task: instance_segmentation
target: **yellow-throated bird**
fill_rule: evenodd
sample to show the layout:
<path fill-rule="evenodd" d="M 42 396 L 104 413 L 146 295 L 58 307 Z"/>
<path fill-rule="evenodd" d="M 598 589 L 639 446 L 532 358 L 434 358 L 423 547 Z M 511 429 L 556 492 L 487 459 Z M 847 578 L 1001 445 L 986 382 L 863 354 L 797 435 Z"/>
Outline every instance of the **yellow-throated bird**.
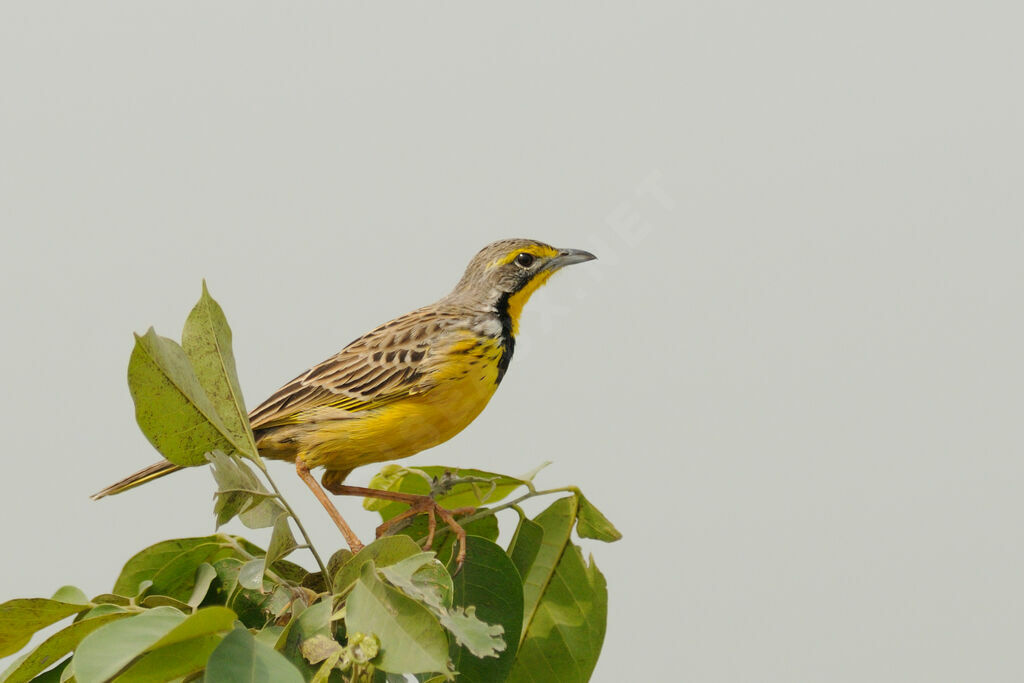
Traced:
<path fill-rule="evenodd" d="M 464 429 L 484 409 L 506 372 L 513 353 L 520 315 L 526 300 L 560 268 L 596 258 L 583 250 L 555 248 L 535 240 L 509 239 L 487 245 L 473 258 L 454 291 L 435 303 L 392 320 L 353 341 L 340 352 L 291 381 L 249 414 L 260 456 L 295 462 L 297 471 L 331 515 L 354 552 L 362 545 L 308 471 L 323 466 L 322 485 L 335 494 L 382 498 L 410 503 L 409 510 L 378 528 L 378 535 L 391 523 L 421 512 L 428 512 L 432 539 L 435 510 L 460 539 L 459 563 L 465 556 L 465 534 L 449 513 L 428 497 L 343 485 L 346 476 L 357 466 L 407 457 L 445 441 Z M 134 474 L 94 495 L 94 499 L 118 493 L 181 468 L 164 460 Z"/>

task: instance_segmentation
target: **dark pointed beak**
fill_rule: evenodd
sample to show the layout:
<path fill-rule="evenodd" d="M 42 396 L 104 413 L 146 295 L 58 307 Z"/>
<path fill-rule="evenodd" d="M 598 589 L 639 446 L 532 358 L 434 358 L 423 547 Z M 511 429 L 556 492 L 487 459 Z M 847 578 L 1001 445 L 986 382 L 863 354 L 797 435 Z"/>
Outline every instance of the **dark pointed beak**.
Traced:
<path fill-rule="evenodd" d="M 580 263 L 596 259 L 597 257 L 591 253 L 583 250 L 573 249 L 561 249 L 558 255 L 549 261 L 545 269 L 553 270 L 557 270 L 566 266 Z"/>

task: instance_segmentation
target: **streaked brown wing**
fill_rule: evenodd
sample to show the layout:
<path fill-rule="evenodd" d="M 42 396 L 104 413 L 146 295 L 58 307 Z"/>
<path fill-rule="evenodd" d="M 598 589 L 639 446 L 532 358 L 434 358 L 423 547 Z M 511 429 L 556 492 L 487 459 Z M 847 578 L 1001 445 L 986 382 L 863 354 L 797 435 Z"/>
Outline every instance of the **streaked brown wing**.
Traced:
<path fill-rule="evenodd" d="M 317 365 L 284 386 L 249 414 L 253 429 L 258 429 L 302 422 L 304 413 L 313 409 L 329 407 L 351 412 L 357 412 L 398 400 L 413 393 L 420 393 L 428 387 L 427 361 L 435 338 L 454 323 L 453 317 L 429 308 L 415 311 L 383 325 L 354 341 L 333 357 Z"/>

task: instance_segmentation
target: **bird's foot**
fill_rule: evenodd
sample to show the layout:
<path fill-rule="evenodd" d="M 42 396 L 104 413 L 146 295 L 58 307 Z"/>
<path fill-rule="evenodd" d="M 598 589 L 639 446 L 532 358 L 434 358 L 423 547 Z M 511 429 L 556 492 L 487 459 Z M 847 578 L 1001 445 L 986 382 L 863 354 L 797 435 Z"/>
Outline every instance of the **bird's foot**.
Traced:
<path fill-rule="evenodd" d="M 466 533 L 462 526 L 455 520 L 454 515 L 466 515 L 474 513 L 477 508 L 471 507 L 466 507 L 448 510 L 442 506 L 429 496 L 414 496 L 410 494 L 405 494 L 409 498 L 402 501 L 410 504 L 409 509 L 384 522 L 376 529 L 376 537 L 379 538 L 387 533 L 396 525 L 421 513 L 426 513 L 428 522 L 428 534 L 422 549 L 428 550 L 432 547 L 437 527 L 436 516 L 440 516 L 456 537 L 459 544 L 459 550 L 456 556 L 457 568 L 461 568 L 466 556 Z"/>

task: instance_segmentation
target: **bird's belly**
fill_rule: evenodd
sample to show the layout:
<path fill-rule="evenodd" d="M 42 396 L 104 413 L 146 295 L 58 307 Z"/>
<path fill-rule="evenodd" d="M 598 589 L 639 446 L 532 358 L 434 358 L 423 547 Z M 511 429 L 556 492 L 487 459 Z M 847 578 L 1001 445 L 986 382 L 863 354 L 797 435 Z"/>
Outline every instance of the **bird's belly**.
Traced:
<path fill-rule="evenodd" d="M 497 354 L 457 357 L 446 363 L 437 385 L 422 394 L 416 394 L 377 408 L 358 413 L 351 418 L 320 422 L 306 439 L 306 460 L 311 467 L 323 466 L 329 469 L 348 469 L 370 463 L 403 458 L 446 441 L 461 431 L 478 416 L 493 395 L 497 385 L 498 367 Z"/>

